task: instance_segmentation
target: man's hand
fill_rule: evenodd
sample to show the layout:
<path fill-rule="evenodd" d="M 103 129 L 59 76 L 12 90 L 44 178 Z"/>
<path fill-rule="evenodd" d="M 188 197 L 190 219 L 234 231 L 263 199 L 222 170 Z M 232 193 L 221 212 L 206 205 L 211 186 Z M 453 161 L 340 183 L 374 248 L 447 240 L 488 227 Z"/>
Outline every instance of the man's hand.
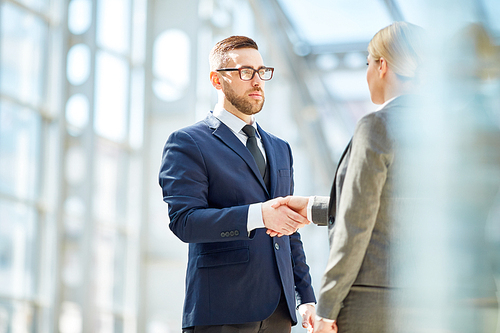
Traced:
<path fill-rule="evenodd" d="M 309 198 L 307 197 L 295 196 L 288 196 L 284 198 L 277 198 L 277 202 L 271 207 L 276 208 L 280 206 L 278 205 L 286 205 L 304 217 L 307 218 L 307 208 L 309 200 Z"/>
<path fill-rule="evenodd" d="M 278 204 L 279 198 L 262 203 L 262 215 L 264 224 L 268 231 L 267 233 L 273 236 L 291 235 L 298 229 L 310 223 L 305 217 L 291 209 L 287 206 Z M 276 208 L 272 207 L 276 204 Z"/>
<path fill-rule="evenodd" d="M 314 333 L 338 333 L 338 328 L 336 322 L 337 321 L 329 321 L 324 319 L 320 317 L 316 317 L 315 323 L 314 326 Z"/>
<path fill-rule="evenodd" d="M 315 317 L 315 309 L 314 305 L 310 304 L 301 304 L 298 308 L 299 313 L 302 317 L 302 327 L 306 328 L 308 333 L 313 333 Z"/>

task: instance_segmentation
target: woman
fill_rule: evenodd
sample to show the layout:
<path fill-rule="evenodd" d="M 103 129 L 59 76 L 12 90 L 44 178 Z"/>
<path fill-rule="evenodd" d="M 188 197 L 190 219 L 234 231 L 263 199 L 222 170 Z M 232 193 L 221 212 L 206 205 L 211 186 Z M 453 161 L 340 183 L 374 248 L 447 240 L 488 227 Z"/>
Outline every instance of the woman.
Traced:
<path fill-rule="evenodd" d="M 397 155 L 398 143 L 396 131 L 401 127 L 399 123 L 410 110 L 414 99 L 410 96 L 414 91 L 418 75 L 421 28 L 404 22 L 396 22 L 376 33 L 368 47 L 367 79 L 372 102 L 382 105 L 378 110 L 365 116 L 358 122 L 355 132 L 338 165 L 330 197 L 288 197 L 281 201 L 306 216 L 309 202 L 309 219 L 319 225 L 329 225 L 330 252 L 327 266 L 322 282 L 317 310 L 318 317 L 314 325 L 314 332 L 335 332 L 338 328 L 338 332 L 374 332 L 381 333 L 390 331 L 390 315 L 394 313 L 390 307 L 391 289 L 394 285 L 389 273 L 395 264 L 391 258 L 391 247 L 397 241 L 392 234 L 396 222 L 393 208 L 403 199 L 397 192 L 395 185 L 399 155 Z"/>

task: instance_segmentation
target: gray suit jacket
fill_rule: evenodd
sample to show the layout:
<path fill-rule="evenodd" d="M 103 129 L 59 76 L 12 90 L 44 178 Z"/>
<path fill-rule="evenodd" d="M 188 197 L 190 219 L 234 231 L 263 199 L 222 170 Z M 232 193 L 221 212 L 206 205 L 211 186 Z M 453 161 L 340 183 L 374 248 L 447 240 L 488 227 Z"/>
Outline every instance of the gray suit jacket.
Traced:
<path fill-rule="evenodd" d="M 339 331 L 360 332 L 402 332 L 413 331 L 415 326 L 446 304 L 446 309 L 455 314 L 452 321 L 453 326 L 441 327 L 446 330 L 466 327 L 469 331 L 495 324 L 495 314 L 490 318 L 488 313 L 497 313 L 497 290 L 490 267 L 498 266 L 491 241 L 496 234 L 486 224 L 491 206 L 498 190 L 498 153 L 498 129 L 484 123 L 484 118 L 476 116 L 466 119 L 478 122 L 470 129 L 462 122 L 450 123 L 450 131 L 464 135 L 451 146 L 436 143 L 436 149 L 432 148 L 433 141 L 423 137 L 426 131 L 420 126 L 408 126 L 422 110 L 411 96 L 400 96 L 379 111 L 366 115 L 358 123 L 352 140 L 339 164 L 330 198 L 318 197 L 313 201 L 312 218 L 315 223 L 329 225 L 330 255 L 320 291 L 317 313 L 321 317 L 338 320 Z M 432 160 L 444 147 L 453 147 L 462 154 L 454 163 L 445 164 L 449 177 L 445 179 L 429 177 L 444 173 L 434 173 L 433 167 L 444 168 L 442 163 Z M 436 328 L 431 322 L 430 326 L 422 325 L 422 331 Z M 432 299 L 433 291 L 437 291 L 436 300 Z M 442 191 L 444 182 L 449 190 Z M 422 302 L 422 294 L 426 297 L 427 303 Z M 434 253 L 437 261 L 430 260 Z M 446 213 L 446 221 L 440 221 Z M 497 214 L 494 224 L 498 225 Z M 446 192 L 446 200 L 441 199 Z M 481 112 L 479 108 L 472 113 Z"/>
<path fill-rule="evenodd" d="M 404 109 L 406 97 L 398 97 L 385 106 L 382 110 L 364 116 L 358 123 L 353 137 L 339 163 L 330 197 L 315 197 L 312 207 L 312 218 L 314 223 L 329 226 L 330 253 L 326 270 L 323 278 L 317 310 L 318 315 L 325 318 L 336 319 L 342 307 L 342 303 L 353 285 L 384 287 L 390 287 L 390 256 L 391 234 L 394 216 L 391 212 L 394 203 L 400 199 L 394 187 L 395 169 L 396 162 L 395 157 L 396 144 L 393 131 L 396 126 L 393 115 L 408 111 Z"/>

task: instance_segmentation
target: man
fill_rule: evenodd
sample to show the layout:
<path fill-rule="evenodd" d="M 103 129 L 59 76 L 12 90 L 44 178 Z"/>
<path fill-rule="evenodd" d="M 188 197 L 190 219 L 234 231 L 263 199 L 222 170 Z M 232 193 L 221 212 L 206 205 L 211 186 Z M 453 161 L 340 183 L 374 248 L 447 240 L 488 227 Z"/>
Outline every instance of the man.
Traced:
<path fill-rule="evenodd" d="M 213 111 L 202 121 L 171 134 L 165 146 L 159 178 L 165 202 L 169 205 L 170 229 L 183 241 L 189 243 L 189 254 L 186 278 L 186 293 L 183 317 L 183 332 L 289 332 L 297 321 L 295 311 L 297 294 L 303 321 L 311 325 L 315 314 L 313 304 L 315 299 L 300 237 L 296 230 L 309 222 L 286 206 L 272 208 L 273 198 L 290 195 L 293 191 L 293 174 L 291 149 L 286 142 L 264 131 L 255 121 L 254 115 L 261 111 L 265 100 L 264 89 L 265 81 L 272 79 L 274 69 L 264 65 L 256 43 L 248 37 L 233 36 L 216 43 L 210 54 L 210 80 L 218 94 L 218 103 Z M 272 232 L 282 237 L 271 237 L 265 232 Z"/>

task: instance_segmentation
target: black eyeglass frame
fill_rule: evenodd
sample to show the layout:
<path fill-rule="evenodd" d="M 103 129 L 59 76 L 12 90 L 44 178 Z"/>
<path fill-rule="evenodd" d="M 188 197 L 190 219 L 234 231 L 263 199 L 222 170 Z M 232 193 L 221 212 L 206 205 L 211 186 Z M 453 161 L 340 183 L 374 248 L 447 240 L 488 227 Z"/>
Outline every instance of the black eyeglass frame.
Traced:
<path fill-rule="evenodd" d="M 235 68 L 224 68 L 215 70 L 218 72 L 229 71 L 238 71 L 240 79 L 244 81 L 249 81 L 253 79 L 255 75 L 255 73 L 257 73 L 260 79 L 264 81 L 268 81 L 272 79 L 274 71 L 274 67 L 270 67 L 262 66 L 257 69 L 247 66 L 243 66 L 245 67 Z M 252 76 L 248 79 L 243 79 L 242 77 L 241 70 L 243 70 L 244 69 L 249 69 L 253 71 Z M 259 71 L 263 69 L 270 70 L 271 74 L 270 78 L 266 79 L 262 78 L 259 72 Z"/>

